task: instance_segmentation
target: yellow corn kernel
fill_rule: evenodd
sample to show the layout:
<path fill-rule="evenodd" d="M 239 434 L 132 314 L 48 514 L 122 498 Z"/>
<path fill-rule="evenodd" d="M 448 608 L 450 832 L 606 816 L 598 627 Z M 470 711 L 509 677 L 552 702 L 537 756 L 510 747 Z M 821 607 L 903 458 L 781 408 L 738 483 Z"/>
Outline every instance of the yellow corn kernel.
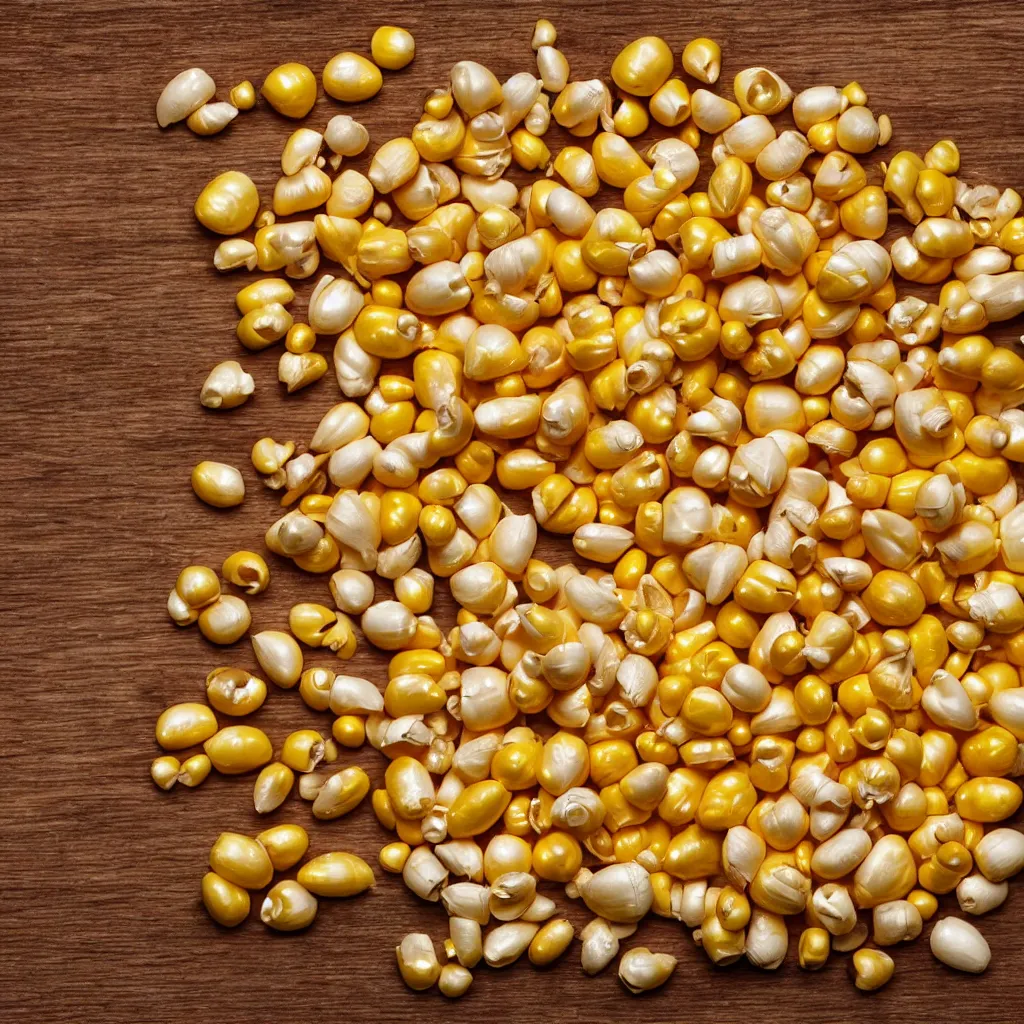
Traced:
<path fill-rule="evenodd" d="M 197 219 L 207 229 L 223 235 L 236 235 L 246 230 L 254 220 L 259 208 L 259 197 L 254 184 L 248 176 L 238 171 L 229 171 L 221 174 L 207 184 L 195 201 L 194 212 Z"/>
<path fill-rule="evenodd" d="M 670 128 L 681 124 L 689 117 L 691 105 L 690 89 L 679 79 L 670 78 L 650 97 L 649 108 L 651 117 L 660 124 Z"/>
<path fill-rule="evenodd" d="M 254 786 L 254 807 L 258 814 L 269 813 L 281 805 L 290 793 L 294 784 L 294 774 L 291 768 L 278 761 L 266 766 L 260 773 Z"/>
<path fill-rule="evenodd" d="M 401 544 L 415 534 L 423 507 L 422 502 L 415 496 L 405 491 L 388 490 L 381 497 L 379 519 L 382 540 L 389 545 Z"/>
<path fill-rule="evenodd" d="M 374 790 L 371 796 L 371 805 L 381 826 L 389 831 L 394 831 L 396 827 L 396 816 L 386 789 L 381 788 Z"/>
<path fill-rule="evenodd" d="M 678 768 L 670 772 L 667 782 L 666 791 L 657 809 L 660 818 L 671 826 L 678 826 L 690 823 L 695 819 L 700 801 L 708 780 L 705 774 L 689 768 Z"/>
<path fill-rule="evenodd" d="M 768 561 L 756 560 L 749 565 L 736 585 L 734 592 L 736 602 L 745 610 L 759 614 L 770 614 L 788 610 L 796 600 L 797 583 L 795 577 L 787 570 Z"/>
<path fill-rule="evenodd" d="M 915 196 L 927 217 L 943 217 L 951 210 L 954 200 L 954 186 L 951 178 L 936 169 L 926 168 L 919 173 L 914 191 Z"/>
<path fill-rule="evenodd" d="M 652 96 L 661 86 L 671 73 L 674 61 L 673 54 L 665 41 L 655 36 L 645 36 L 630 43 L 619 52 L 612 64 L 611 75 L 614 82 L 622 91 L 638 96 Z"/>
<path fill-rule="evenodd" d="M 635 179 L 647 173 L 650 169 L 634 148 L 623 137 L 604 131 L 595 137 L 592 147 L 592 154 L 599 177 L 606 183 L 616 188 L 624 189 Z"/>
<path fill-rule="evenodd" d="M 697 813 L 697 820 L 704 828 L 717 832 L 726 830 L 744 822 L 757 800 L 757 795 L 747 773 L 739 770 L 728 770 L 715 775 L 703 791 Z"/>
<path fill-rule="evenodd" d="M 270 572 L 265 560 L 257 553 L 250 551 L 238 551 L 229 556 L 224 562 L 222 568 L 222 575 L 228 582 L 245 589 L 248 594 L 253 595 L 263 592 L 270 583 Z"/>
<path fill-rule="evenodd" d="M 363 719 L 356 715 L 344 715 L 337 718 L 332 725 L 332 737 L 344 747 L 354 749 L 362 746 L 365 740 L 365 725 Z"/>
<path fill-rule="evenodd" d="M 454 801 L 448 812 L 448 836 L 453 839 L 468 838 L 485 832 L 500 819 L 511 799 L 511 794 L 499 782 L 492 780 L 485 780 L 466 787 Z"/>
<path fill-rule="evenodd" d="M 542 139 L 534 135 L 525 129 L 519 129 L 512 134 L 510 139 L 512 156 L 516 163 L 525 170 L 530 171 L 547 167 L 552 153 Z"/>
<path fill-rule="evenodd" d="M 408 715 L 427 715 L 444 707 L 447 695 L 443 688 L 430 676 L 425 674 L 404 674 L 392 677 L 385 689 L 384 695 L 385 711 L 395 719 Z"/>
<path fill-rule="evenodd" d="M 700 734 L 710 736 L 722 735 L 731 727 L 733 718 L 732 707 L 721 693 L 710 686 L 698 686 L 689 692 L 683 701 L 681 713 L 687 725 Z"/>
<path fill-rule="evenodd" d="M 801 934 L 798 945 L 798 958 L 800 967 L 807 970 L 817 970 L 824 966 L 828 959 L 831 946 L 831 939 L 830 934 L 826 929 L 817 927 L 805 928 Z"/>
<path fill-rule="evenodd" d="M 679 759 L 678 750 L 669 740 L 660 738 L 653 730 L 648 730 L 641 733 L 636 740 L 637 751 L 642 761 L 663 764 L 667 766 L 673 766 Z"/>
<path fill-rule="evenodd" d="M 721 50 L 719 44 L 707 37 L 699 37 L 688 42 L 682 52 L 681 58 L 683 67 L 686 72 L 698 80 L 706 84 L 714 84 L 718 79 L 721 68 Z"/>
<path fill-rule="evenodd" d="M 717 833 L 709 831 L 698 824 L 691 824 L 671 840 L 664 859 L 663 870 L 684 882 L 707 878 L 721 872 L 721 839 Z"/>
<path fill-rule="evenodd" d="M 387 844 L 381 848 L 378 854 L 378 862 L 385 871 L 394 874 L 401 874 L 412 848 L 404 842 L 398 841 Z"/>
<path fill-rule="evenodd" d="M 929 786 L 924 789 L 926 800 L 926 808 L 928 816 L 939 815 L 946 815 L 949 811 L 949 802 L 942 790 L 935 786 Z"/>
<path fill-rule="evenodd" d="M 986 495 L 993 494 L 1005 485 L 1010 476 L 1010 468 L 1006 459 L 998 455 L 986 458 L 972 452 L 962 452 L 950 461 L 959 474 L 961 481 L 966 489 L 976 495 Z"/>
<path fill-rule="evenodd" d="M 270 884 L 274 868 L 267 850 L 260 842 L 247 836 L 225 831 L 217 839 L 210 850 L 209 861 L 210 868 L 223 879 L 244 889 L 261 889 Z"/>
<path fill-rule="evenodd" d="M 591 779 L 600 789 L 617 782 L 638 765 L 639 761 L 631 744 L 624 740 L 605 740 L 591 746 L 589 752 Z"/>
<path fill-rule="evenodd" d="M 959 842 L 951 841 L 942 844 L 935 853 L 918 868 L 919 884 L 927 891 L 939 894 L 950 893 L 971 870 L 973 866 L 973 859 L 966 846 Z"/>
<path fill-rule="evenodd" d="M 918 911 L 925 922 L 931 919 L 938 910 L 938 901 L 936 897 L 933 893 L 920 889 L 914 889 L 905 897 Z"/>
<path fill-rule="evenodd" d="M 392 403 L 380 412 L 374 413 L 370 422 L 370 433 L 381 445 L 386 445 L 404 435 L 413 432 L 416 410 L 412 402 L 405 401 Z"/>
<path fill-rule="evenodd" d="M 317 895 L 328 897 L 349 897 L 360 893 L 373 886 L 374 878 L 372 870 L 366 862 L 356 855 L 346 852 L 334 851 L 317 856 L 303 864 L 297 875 L 298 882 Z"/>
<path fill-rule="evenodd" d="M 375 30 L 371 39 L 371 54 L 375 63 L 380 67 L 391 71 L 403 69 L 413 60 L 415 53 L 415 42 L 411 33 L 406 29 L 395 26 L 382 26 Z"/>
<path fill-rule="evenodd" d="M 746 650 L 752 644 L 760 627 L 758 622 L 752 613 L 735 601 L 730 601 L 720 607 L 714 623 L 719 636 L 730 648 Z"/>
<path fill-rule="evenodd" d="M 1018 258 L 1024 253 L 1024 217 L 1013 217 L 1000 231 L 998 238 L 999 245 L 1005 251 Z M 1021 269 L 1015 260 L 1014 269 Z"/>
<path fill-rule="evenodd" d="M 235 467 L 222 463 L 210 461 L 202 461 L 193 468 L 191 475 L 191 484 L 194 492 L 203 502 L 216 508 L 225 508 L 237 506 L 243 502 L 245 494 L 245 485 L 241 474 Z"/>
<path fill-rule="evenodd" d="M 1015 663 L 1007 663 L 999 661 L 992 661 L 977 668 L 978 673 L 991 688 L 993 692 L 1015 688 L 1021 685 L 1021 673 L 1014 667 Z"/>
<path fill-rule="evenodd" d="M 175 590 L 181 599 L 192 609 L 199 609 L 215 601 L 221 594 L 221 586 L 216 574 L 213 570 L 203 566 L 195 565 L 185 567 L 178 576 L 175 585 Z"/>
<path fill-rule="evenodd" d="M 455 517 L 451 510 L 440 505 L 430 504 L 423 507 L 418 517 L 418 526 L 428 547 L 440 548 L 449 543 L 455 535 L 457 528 Z"/>
<path fill-rule="evenodd" d="M 513 791 L 530 788 L 536 784 L 536 767 L 541 747 L 535 740 L 507 743 L 500 748 L 492 759 L 490 775 L 509 790 Z"/>
<path fill-rule="evenodd" d="M 623 555 L 617 562 L 613 571 L 613 577 L 617 585 L 623 589 L 636 590 L 641 577 L 646 573 L 648 557 L 646 553 L 637 548 L 632 548 Z"/>
<path fill-rule="evenodd" d="M 721 219 L 726 219 L 736 214 L 750 193 L 753 183 L 750 166 L 735 156 L 729 156 L 715 168 L 708 183 L 708 192 L 712 216 Z"/>
<path fill-rule="evenodd" d="M 256 97 L 254 88 L 250 80 L 244 80 L 232 88 L 229 94 L 229 102 L 239 110 L 250 110 L 255 104 Z"/>
<path fill-rule="evenodd" d="M 306 116 L 315 104 L 317 90 L 315 77 L 309 68 L 301 64 L 293 62 L 279 65 L 269 73 L 262 83 L 261 92 L 265 99 L 280 113 L 288 117 L 299 119 Z"/>
<path fill-rule="evenodd" d="M 984 776 L 979 776 L 966 781 L 956 790 L 955 797 L 957 812 L 966 820 L 982 823 L 989 823 L 1001 821 L 1011 816 L 1018 808 L 1022 801 L 1022 792 L 1020 786 L 1008 779 Z"/>
<path fill-rule="evenodd" d="M 383 83 L 383 78 L 378 67 L 361 55 L 346 51 L 333 56 L 324 67 L 322 79 L 325 92 L 333 98 L 343 102 L 356 103 L 369 99 L 379 91 Z"/>
<path fill-rule="evenodd" d="M 863 991 L 874 991 L 884 986 L 892 977 L 896 966 L 891 956 L 881 950 L 869 949 L 858 949 L 852 956 L 852 968 L 856 987 Z"/>
<path fill-rule="evenodd" d="M 850 731 L 848 720 L 844 714 L 834 714 L 827 724 L 825 730 L 825 749 L 829 757 L 837 764 L 844 764 L 853 760 L 856 755 L 857 749 L 856 743 Z"/>
<path fill-rule="evenodd" d="M 505 832 L 515 837 L 520 838 L 531 835 L 533 830 L 529 820 L 529 816 L 531 800 L 529 796 L 521 795 L 511 800 L 502 817 L 502 822 Z"/>
<path fill-rule="evenodd" d="M 806 133 L 808 143 L 815 152 L 821 154 L 829 154 L 838 148 L 838 118 L 831 118 L 811 126 Z"/>
<path fill-rule="evenodd" d="M 295 564 L 305 571 L 313 573 L 323 573 L 332 571 L 337 566 L 340 556 L 340 549 L 332 537 L 326 535 L 321 537 L 317 544 L 311 551 L 294 556 Z"/>
<path fill-rule="evenodd" d="M 531 868 L 539 878 L 549 881 L 564 883 L 571 881 L 581 867 L 583 852 L 579 841 L 571 835 L 565 832 L 553 830 L 540 837 L 533 846 Z"/>
<path fill-rule="evenodd" d="M 251 351 L 261 351 L 284 337 L 292 325 L 292 316 L 282 305 L 271 303 L 243 315 L 236 328 L 236 335 L 241 343 Z"/>
<path fill-rule="evenodd" d="M 613 123 L 617 134 L 625 138 L 633 138 L 643 134 L 648 129 L 650 120 L 646 106 L 629 95 L 623 96 L 613 116 Z"/>
<path fill-rule="evenodd" d="M 864 606 L 876 623 L 885 626 L 908 627 L 919 619 L 925 608 L 924 594 L 916 582 L 904 573 L 886 569 L 876 574 L 861 595 Z"/>
<path fill-rule="evenodd" d="M 593 288 L 597 282 L 597 272 L 584 261 L 581 241 L 574 239 L 568 239 L 558 244 L 552 257 L 552 267 L 560 288 L 566 292 L 581 292 Z"/>
<path fill-rule="evenodd" d="M 170 706 L 158 718 L 155 732 L 157 742 L 166 750 L 179 750 L 203 743 L 217 732 L 217 725 L 215 716 L 208 706 L 193 703 L 184 703 Z"/>
<path fill-rule="evenodd" d="M 245 921 L 248 916 L 250 908 L 250 898 L 246 889 L 222 877 L 211 870 L 204 875 L 201 885 L 201 893 L 204 906 L 214 921 L 226 927 L 235 927 Z"/>
<path fill-rule="evenodd" d="M 562 917 L 545 923 L 531 940 L 528 950 L 529 959 L 535 966 L 547 966 L 559 958 L 570 946 L 575 936 L 574 928 L 570 922 Z"/>
<path fill-rule="evenodd" d="M 155 785 L 164 790 L 170 790 L 179 780 L 179 775 L 181 768 L 181 764 L 177 758 L 166 755 L 156 758 L 151 764 L 150 773 Z"/>
<path fill-rule="evenodd" d="M 428 113 L 412 130 L 411 138 L 422 159 L 433 162 L 443 162 L 451 159 L 461 151 L 466 138 L 466 125 L 458 111 L 452 110 L 442 113 L 438 109 Z M 451 102 L 450 92 L 447 101 Z"/>
<path fill-rule="evenodd" d="M 256 839 L 266 850 L 276 871 L 284 871 L 295 865 L 306 853 L 309 843 L 308 833 L 301 826 L 294 824 L 281 824 L 270 828 L 258 834 Z"/>
<path fill-rule="evenodd" d="M 759 114 L 770 116 L 781 112 L 789 103 L 794 95 L 784 80 L 765 67 L 752 67 L 744 70 L 737 74 L 733 83 L 734 95 L 746 115 Z"/>
<path fill-rule="evenodd" d="M 494 450 L 488 445 L 481 441 L 472 441 L 455 456 L 456 467 L 470 484 L 487 482 L 493 473 L 495 462 Z"/>
<path fill-rule="evenodd" d="M 241 774 L 258 768 L 270 761 L 273 753 L 271 742 L 263 731 L 251 726 L 236 725 L 221 729 L 207 740 L 203 745 L 204 751 L 210 759 L 215 769 L 224 774 Z"/>
<path fill-rule="evenodd" d="M 592 156 L 587 150 L 574 146 L 568 146 L 560 151 L 554 162 L 554 170 L 566 183 L 571 190 L 584 197 L 588 198 L 597 193 L 599 186 L 596 170 Z"/>
<path fill-rule="evenodd" d="M 804 724 L 813 726 L 822 725 L 829 720 L 833 708 L 831 688 L 820 677 L 813 675 L 806 675 L 798 682 L 794 689 L 795 704 L 799 715 Z"/>

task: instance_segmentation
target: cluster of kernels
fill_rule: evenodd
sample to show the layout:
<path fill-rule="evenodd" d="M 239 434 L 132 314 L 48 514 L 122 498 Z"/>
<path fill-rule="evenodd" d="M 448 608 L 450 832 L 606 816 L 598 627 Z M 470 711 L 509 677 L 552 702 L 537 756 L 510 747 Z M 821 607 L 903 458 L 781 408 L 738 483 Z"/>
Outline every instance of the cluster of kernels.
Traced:
<path fill-rule="evenodd" d="M 201 68 L 190 68 L 178 74 L 164 88 L 156 104 L 157 123 L 162 128 L 183 120 L 194 133 L 201 136 L 214 135 L 226 128 L 241 111 L 252 109 L 256 103 L 256 90 L 250 81 L 245 80 L 231 88 L 227 101 L 215 101 L 216 85 L 212 77 Z M 397 26 L 382 26 L 374 32 L 370 45 L 372 60 L 349 51 L 336 54 L 324 67 L 322 77 L 324 91 L 335 100 L 355 103 L 371 99 L 383 86 L 382 70 L 401 70 L 414 59 L 415 43 L 411 33 Z M 288 62 L 273 69 L 262 82 L 260 92 L 269 105 L 285 117 L 301 119 L 310 112 L 317 99 L 317 80 L 310 68 L 298 62 Z M 298 163 L 294 168 L 284 167 L 285 175 L 298 175 L 307 165 L 318 169 L 327 163 L 320 159 L 318 146 L 308 161 Z"/>
<path fill-rule="evenodd" d="M 1024 312 L 1024 221 L 1017 192 L 960 182 L 957 146 L 945 139 L 923 156 L 901 151 L 875 173 L 863 159 L 893 134 L 857 83 L 793 91 L 776 72 L 757 66 L 737 73 L 729 96 L 686 86 L 663 39 L 642 37 L 615 57 L 611 81 L 576 81 L 545 20 L 533 32 L 538 68 L 501 81 L 476 61 L 459 61 L 408 134 L 378 146 L 366 175 L 340 166 L 368 146 L 368 132 L 346 114 L 287 139 L 271 214 L 240 171 L 215 178 L 195 206 L 202 224 L 235 235 L 256 220 L 256 238 L 222 242 L 214 265 L 311 278 L 324 258 L 342 268 L 315 283 L 305 325 L 286 312 L 296 293 L 285 277 L 264 278 L 238 292 L 239 340 L 253 350 L 284 340 L 289 355 L 310 356 L 318 335 L 337 336 L 332 361 L 343 400 L 326 412 L 306 447 L 262 437 L 252 463 L 287 511 L 267 530 L 266 547 L 311 573 L 329 574 L 333 604 L 295 604 L 286 632 L 261 632 L 252 641 L 266 676 L 334 716 L 333 744 L 375 746 L 390 763 L 370 802 L 381 825 L 397 837 L 380 851 L 380 865 L 451 916 L 443 967 L 429 936 L 413 932 L 395 948 L 400 972 L 410 987 L 462 995 L 477 964 L 552 963 L 575 937 L 539 884 L 558 883 L 597 916 L 580 934 L 584 971 L 603 970 L 648 911 L 683 921 L 713 963 L 778 967 L 788 952 L 787 915 L 803 920 L 797 959 L 809 971 L 848 951 L 857 987 L 873 991 L 892 977 L 893 959 L 863 942 L 886 946 L 916 938 L 948 892 L 972 915 L 996 908 L 1024 861 L 1024 838 L 998 824 L 1018 810 L 1024 769 L 1024 514 L 1013 472 L 1024 455 L 1024 359 L 978 332 Z M 261 773 L 253 800 L 262 814 L 281 806 L 296 782 L 318 818 L 348 813 L 371 789 L 355 768 L 324 776 L 332 741 L 303 729 Z M 357 623 L 370 645 L 393 654 L 386 685 L 303 665 L 302 645 L 352 657 Z M 974 929 L 947 918 L 931 931 L 934 955 L 963 971 L 987 967 L 988 947 Z M 379 71 L 347 52 L 324 69 L 328 95 L 353 102 L 379 89 Z M 631 992 L 667 981 L 675 960 L 640 947 L 621 958 L 619 976 Z M 203 386 L 204 405 L 231 409 L 251 394 L 251 379 L 227 362 Z M 567 537 L 594 569 L 550 565 L 534 557 L 538 527 Z M 682 69 L 708 87 L 719 80 L 721 49 L 700 38 L 683 49 Z M 273 72 L 263 92 L 283 112 L 307 79 L 292 64 Z M 445 579 L 461 611 L 447 634 L 429 616 L 436 578 Z M 373 57 L 398 67 L 413 48 L 398 29 L 380 29 Z M 710 136 L 713 169 L 705 191 L 694 191 L 702 136 Z M 287 361 L 280 378 L 304 386 L 325 364 Z M 674 131 L 641 153 L 629 142 L 653 121 Z M 578 138 L 555 154 L 544 139 L 552 120 Z M 603 185 L 623 190 L 621 205 L 597 210 L 588 202 Z M 945 283 L 935 304 L 907 293 L 905 285 Z M 885 248 L 891 205 L 911 229 Z M 503 176 L 512 163 L 539 174 L 522 190 Z M 770 119 L 790 107 L 796 127 L 779 131 Z M 500 491 L 529 495 L 517 515 Z"/>
<path fill-rule="evenodd" d="M 204 906 L 214 921 L 226 927 L 237 927 L 248 918 L 250 907 L 250 891 L 268 889 L 258 912 L 264 924 L 277 931 L 290 932 L 306 929 L 318 915 L 318 897 L 351 897 L 374 886 L 373 870 L 360 858 L 347 852 L 329 852 L 309 859 L 299 868 L 296 878 L 283 880 L 271 886 L 274 872 L 287 871 L 301 861 L 309 848 L 309 837 L 301 825 L 278 824 L 252 837 L 232 832 L 222 833 L 212 846 L 209 857 L 209 870 L 202 880 L 201 891 Z"/>
<path fill-rule="evenodd" d="M 181 571 L 168 597 L 167 606 L 168 615 L 177 626 L 185 627 L 197 623 L 204 637 L 215 644 L 230 645 L 243 636 L 251 625 L 251 616 L 247 602 L 237 595 L 223 592 L 220 578 L 214 570 L 202 565 L 188 565 Z M 239 551 L 228 557 L 223 564 L 221 574 L 224 580 L 242 589 L 250 595 L 260 594 L 269 585 L 270 575 L 269 568 L 261 555 L 251 551 Z"/>
<path fill-rule="evenodd" d="M 157 102 L 156 109 L 157 121 L 161 128 L 183 120 L 194 133 L 201 136 L 209 136 L 219 133 L 235 119 L 240 111 L 252 109 L 256 100 L 255 89 L 247 79 L 231 88 L 227 101 L 216 101 L 216 84 L 210 75 L 200 68 L 190 68 L 176 75 L 164 88 Z"/>

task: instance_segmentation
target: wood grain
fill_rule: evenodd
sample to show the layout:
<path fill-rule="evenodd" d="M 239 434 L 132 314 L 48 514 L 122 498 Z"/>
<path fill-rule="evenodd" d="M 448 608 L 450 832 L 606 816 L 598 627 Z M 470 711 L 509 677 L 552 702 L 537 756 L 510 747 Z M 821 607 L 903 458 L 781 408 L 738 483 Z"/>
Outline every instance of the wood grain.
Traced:
<path fill-rule="evenodd" d="M 323 902 L 316 926 L 306 935 L 281 938 L 254 920 L 230 933 L 210 923 L 197 897 L 209 845 L 220 829 L 257 830 L 249 779 L 212 778 L 197 791 L 157 792 L 148 779 L 154 717 L 170 702 L 201 697 L 203 677 L 220 662 L 254 666 L 247 643 L 222 652 L 168 623 L 163 605 L 174 575 L 189 560 L 214 564 L 238 546 L 258 546 L 275 506 L 248 469 L 248 448 L 258 435 L 306 438 L 337 390 L 330 377 L 301 397 L 284 400 L 275 381 L 277 352 L 242 359 L 257 377 L 257 397 L 229 416 L 205 413 L 196 402 L 199 384 L 213 362 L 237 356 L 232 298 L 240 279 L 216 276 L 209 262 L 215 242 L 195 223 L 190 206 L 205 181 L 228 166 L 246 169 L 269 197 L 288 124 L 263 106 L 212 140 L 154 126 L 153 104 L 165 81 L 184 66 L 203 65 L 225 90 L 292 58 L 319 69 L 339 49 L 366 49 L 373 26 L 388 19 L 415 31 L 418 58 L 359 113 L 377 141 L 409 129 L 425 89 L 441 83 L 453 58 L 480 58 L 502 76 L 531 66 L 530 30 L 537 16 L 551 16 L 577 78 L 604 74 L 619 46 L 644 31 L 662 33 L 677 52 L 692 35 L 712 34 L 726 49 L 725 80 L 750 63 L 771 65 L 795 87 L 860 79 L 877 111 L 892 114 L 898 146 L 920 150 L 950 134 L 961 144 L 968 181 L 1023 186 L 1018 70 L 1024 23 L 1018 2 L 880 2 L 675 4 L 636 2 L 364 4 L 249 0 L 80 0 L 76 3 L 5 0 L 1 168 L 4 186 L 2 387 L 3 534 L 0 759 L 3 913 L 0 922 L 0 1018 L 7 1022 L 363 1021 L 715 1021 L 939 1021 L 1020 1019 L 1024 946 L 1019 889 L 983 926 L 994 952 L 993 967 L 981 978 L 954 976 L 931 959 L 924 941 L 896 951 L 897 977 L 884 992 L 865 998 L 846 980 L 843 956 L 811 976 L 789 963 L 776 975 L 711 968 L 680 925 L 655 919 L 633 941 L 676 952 L 681 964 L 670 986 L 640 1001 L 629 1001 L 610 970 L 594 980 L 581 977 L 577 951 L 551 970 L 479 971 L 471 994 L 457 1005 L 407 992 L 396 975 L 392 948 L 405 931 L 424 928 L 441 940 L 446 924 L 441 909 L 418 904 L 395 878 L 381 877 L 373 893 L 349 902 Z M 251 494 L 242 508 L 220 514 L 197 503 L 188 486 L 189 467 L 206 456 L 245 466 Z M 326 593 L 326 585 L 275 563 L 271 591 L 252 601 L 255 628 L 278 626 L 292 601 Z M 383 837 L 367 806 L 340 822 L 311 829 L 314 853 L 343 846 L 373 860 Z M 275 692 L 255 719 L 278 743 L 291 728 L 316 720 L 294 693 Z M 362 650 L 353 667 L 379 680 L 385 661 Z M 371 749 L 353 758 L 379 782 L 383 765 Z M 308 807 L 295 800 L 273 819 L 309 821 Z M 569 558 L 565 546 L 545 541 L 548 557 Z M 447 592 L 439 598 L 439 619 L 451 621 Z M 336 109 L 321 97 L 313 123 Z"/>

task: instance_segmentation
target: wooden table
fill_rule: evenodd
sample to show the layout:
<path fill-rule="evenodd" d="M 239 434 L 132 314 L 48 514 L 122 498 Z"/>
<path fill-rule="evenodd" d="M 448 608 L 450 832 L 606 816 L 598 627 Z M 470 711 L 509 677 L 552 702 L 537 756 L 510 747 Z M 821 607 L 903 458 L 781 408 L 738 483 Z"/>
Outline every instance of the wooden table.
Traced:
<path fill-rule="evenodd" d="M 954 976 L 931 959 L 925 940 L 896 951 L 897 977 L 882 993 L 866 998 L 850 985 L 842 955 L 815 976 L 797 970 L 794 954 L 778 974 L 713 969 L 679 924 L 655 919 L 630 941 L 677 953 L 681 962 L 671 985 L 638 1002 L 624 996 L 612 968 L 593 980 L 581 976 L 577 949 L 550 971 L 479 969 L 470 995 L 455 1005 L 407 991 L 395 973 L 393 946 L 410 929 L 446 935 L 444 912 L 418 902 L 390 875 L 358 900 L 322 902 L 319 920 L 304 936 L 279 936 L 253 919 L 237 931 L 222 931 L 208 919 L 197 896 L 210 844 L 222 828 L 253 832 L 264 825 L 251 810 L 251 779 L 210 778 L 200 789 L 161 793 L 148 780 L 153 721 L 166 704 L 203 697 L 203 677 L 217 663 L 255 667 L 247 642 L 222 652 L 168 622 L 163 602 L 178 570 L 191 561 L 215 565 L 234 548 L 259 545 L 276 506 L 252 473 L 247 454 L 257 436 L 305 439 L 337 391 L 331 376 L 301 396 L 284 400 L 276 382 L 277 351 L 243 358 L 258 380 L 256 398 L 231 415 L 209 414 L 196 403 L 199 385 L 215 361 L 238 357 L 232 297 L 242 279 L 211 270 L 214 241 L 197 226 L 189 207 L 205 181 L 230 166 L 245 169 L 269 198 L 282 142 L 292 127 L 262 105 L 213 140 L 155 127 L 153 108 L 163 84 L 183 67 L 202 65 L 227 89 L 286 60 L 306 61 L 317 73 L 339 49 L 367 50 L 371 30 L 385 18 L 414 30 L 419 53 L 410 70 L 387 78 L 382 95 L 356 112 L 377 142 L 411 128 L 425 90 L 442 83 L 454 58 L 477 58 L 501 76 L 532 67 L 529 37 L 536 17 L 552 16 L 576 77 L 604 76 L 618 47 L 642 32 L 661 32 L 677 52 L 692 35 L 711 34 L 725 47 L 725 81 L 749 64 L 767 64 L 797 87 L 858 79 L 895 124 L 895 146 L 923 150 L 949 134 L 962 146 L 967 181 L 1022 186 L 1019 57 L 1024 48 L 1024 17 L 1015 1 L 801 4 L 512 3 L 362 4 L 241 0 L 2 2 L 6 34 L 0 167 L 4 184 L 2 393 L 5 557 L 0 582 L 3 613 L 0 791 L 3 795 L 0 942 L 0 1019 L 10 1022 L 217 1022 L 560 1020 L 819 1021 L 1019 1019 L 1024 949 L 1020 892 L 983 924 L 995 957 L 985 977 Z M 187 482 L 191 465 L 208 456 L 244 467 L 250 495 L 241 509 L 218 513 L 196 501 Z M 271 590 L 251 602 L 255 629 L 280 626 L 294 600 L 326 598 L 326 583 L 274 562 Z M 342 847 L 374 860 L 383 836 L 367 804 L 345 820 L 311 829 L 313 852 Z M 317 718 L 294 694 L 276 690 L 254 720 L 276 739 Z M 351 667 L 380 680 L 385 661 L 363 647 Z M 295 799 L 271 819 L 311 822 L 308 807 Z M 380 783 L 383 762 L 369 747 L 354 758 Z M 337 107 L 322 97 L 312 123 L 322 123 Z M 451 604 L 442 586 L 437 617 L 450 625 Z M 545 540 L 541 551 L 565 558 L 565 546 Z"/>

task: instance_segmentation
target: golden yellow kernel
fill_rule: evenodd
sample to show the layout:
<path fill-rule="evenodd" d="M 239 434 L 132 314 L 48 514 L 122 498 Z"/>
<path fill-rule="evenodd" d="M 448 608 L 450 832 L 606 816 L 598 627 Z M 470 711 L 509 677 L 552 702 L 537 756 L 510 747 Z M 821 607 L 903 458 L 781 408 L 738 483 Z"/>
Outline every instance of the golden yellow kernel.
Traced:
<path fill-rule="evenodd" d="M 311 70 L 303 64 L 292 62 L 278 66 L 267 75 L 261 87 L 261 92 L 265 99 L 280 113 L 291 118 L 298 119 L 306 116 L 312 108 L 316 100 L 317 91 L 315 78 Z"/>
<path fill-rule="evenodd" d="M 373 33 L 371 40 L 371 54 L 375 63 L 380 67 L 391 71 L 403 69 L 413 60 L 415 53 L 415 42 L 411 33 L 403 28 L 392 26 L 382 26 Z"/>

